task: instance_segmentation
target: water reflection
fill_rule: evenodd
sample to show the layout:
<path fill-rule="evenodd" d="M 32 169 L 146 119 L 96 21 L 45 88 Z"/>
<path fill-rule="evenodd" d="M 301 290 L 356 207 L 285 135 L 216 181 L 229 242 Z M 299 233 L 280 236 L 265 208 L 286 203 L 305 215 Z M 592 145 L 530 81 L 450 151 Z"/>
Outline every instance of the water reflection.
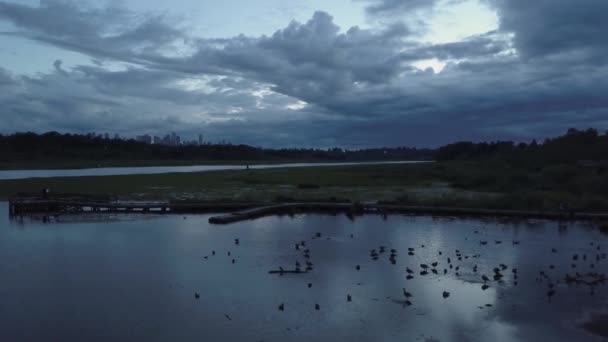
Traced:
<path fill-rule="evenodd" d="M 107 223 L 96 220 L 44 223 L 40 221 L 8 222 L 5 204 L 0 204 L 0 315 L 1 341 L 79 340 L 96 341 L 166 340 L 305 341 L 601 341 L 600 337 L 586 332 L 580 325 L 592 326 L 597 334 L 601 322 L 583 323 L 588 318 L 605 319 L 606 286 L 597 284 L 592 297 L 589 286 L 564 283 L 565 273 L 608 273 L 608 261 L 602 258 L 608 238 L 593 227 L 573 224 L 562 230 L 557 223 L 544 221 L 521 222 L 392 216 L 358 216 L 352 222 L 345 216 L 299 215 L 267 218 L 224 226 L 209 226 L 206 216 L 115 217 Z M 269 275 L 268 271 L 277 267 L 294 268 L 296 262 L 305 264 L 304 249 L 308 249 L 314 271 L 304 274 Z M 484 292 L 482 274 L 492 278 L 497 267 L 504 276 L 501 283 L 491 280 Z M 420 275 L 420 264 L 432 265 L 436 261 L 437 274 Z M 403 287 L 411 294 L 411 306 L 404 305 Z M 549 302 L 547 293 L 550 282 L 556 294 Z M 414 279 L 406 280 L 406 267 L 415 271 Z M 306 241 L 306 247 L 296 251 L 295 242 Z M 396 249 L 395 264 L 389 262 L 392 248 Z M 369 256 L 373 248 L 378 255 L 377 260 Z M 517 285 L 512 269 L 517 268 Z M 284 312 L 276 309 L 283 302 Z"/>

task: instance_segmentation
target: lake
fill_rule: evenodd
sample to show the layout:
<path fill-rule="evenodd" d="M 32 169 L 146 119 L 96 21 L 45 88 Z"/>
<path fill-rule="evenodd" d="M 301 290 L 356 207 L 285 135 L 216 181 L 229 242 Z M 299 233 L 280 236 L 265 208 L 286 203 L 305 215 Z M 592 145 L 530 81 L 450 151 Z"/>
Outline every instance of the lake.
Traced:
<path fill-rule="evenodd" d="M 93 176 L 105 176 L 122 175 L 145 174 L 179 173 L 190 172 L 220 171 L 225 170 L 243 170 L 247 165 L 196 165 L 194 166 L 168 166 L 146 167 L 108 167 L 84 169 L 61 169 L 39 170 L 0 170 L 0 180 L 35 178 L 64 177 Z M 421 163 L 429 161 L 391 161 L 389 162 L 362 162 L 340 163 L 301 163 L 281 164 L 249 165 L 249 169 L 289 168 L 300 167 L 329 166 L 367 165 L 384 164 L 398 164 Z"/>
<path fill-rule="evenodd" d="M 425 341 L 602 341 L 602 337 L 582 328 L 594 325 L 596 333 L 606 333 L 606 312 L 608 297 L 606 285 L 591 286 L 564 282 L 565 274 L 608 273 L 608 236 L 585 224 L 560 225 L 549 221 L 520 222 L 404 216 L 364 216 L 351 219 L 345 216 L 303 215 L 272 217 L 215 227 L 207 222 L 209 215 L 161 216 L 62 217 L 50 223 L 26 219 L 9 221 L 6 203 L 0 203 L 0 341 Z M 314 264 L 312 271 L 302 274 L 270 275 L 268 270 L 293 269 L 297 260 L 305 267 L 306 259 Z M 482 274 L 492 278 L 495 268 L 504 276 L 500 282 L 490 279 L 484 291 Z M 435 261 L 437 274 L 421 275 L 422 263 L 432 268 Z M 296 251 L 295 244 L 302 240 L 307 244 Z M 413 270 L 412 279 L 407 280 L 406 268 Z M 411 295 L 407 306 L 403 288 Z M 379 254 L 376 261 L 371 255 L 372 248 Z M 555 294 L 549 298 L 550 283 Z M 308 260 L 303 250 L 310 249 Z M 397 251 L 391 259 L 391 248 Z"/>

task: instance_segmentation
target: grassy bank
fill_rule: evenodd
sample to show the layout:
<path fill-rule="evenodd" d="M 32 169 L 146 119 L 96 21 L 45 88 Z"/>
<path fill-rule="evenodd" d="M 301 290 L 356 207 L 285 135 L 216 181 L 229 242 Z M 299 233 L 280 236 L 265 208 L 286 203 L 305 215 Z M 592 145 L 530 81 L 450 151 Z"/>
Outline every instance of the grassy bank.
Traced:
<path fill-rule="evenodd" d="M 602 192 L 603 186 L 591 171 L 567 168 L 565 177 L 561 169 L 525 171 L 504 166 L 477 162 L 444 162 L 431 164 L 407 164 L 336 166 L 282 169 L 223 171 L 212 172 L 92 177 L 78 177 L 0 181 L 0 197 L 4 198 L 21 191 L 37 192 L 46 186 L 57 192 L 71 192 L 97 195 L 104 194 L 123 199 L 168 199 L 176 201 L 330 201 L 336 200 L 375 201 L 400 204 L 502 209 L 541 210 L 556 210 L 562 202 L 567 202 L 572 209 L 602 212 L 608 211 L 608 192 Z"/>

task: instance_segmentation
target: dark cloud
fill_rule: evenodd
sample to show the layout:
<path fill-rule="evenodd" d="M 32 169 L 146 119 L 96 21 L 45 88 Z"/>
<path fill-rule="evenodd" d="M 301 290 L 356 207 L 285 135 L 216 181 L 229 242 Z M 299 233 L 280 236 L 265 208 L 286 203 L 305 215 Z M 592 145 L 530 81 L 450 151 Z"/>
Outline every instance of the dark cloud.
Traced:
<path fill-rule="evenodd" d="M 110 4 L 102 7 L 94 7 L 83 1 L 59 0 L 41 0 L 40 5 L 36 7 L 8 2 L 0 2 L 0 18 L 13 23 L 20 30 L 3 33 L 24 37 L 70 50 L 87 54 L 100 58 L 110 58 L 131 61 L 137 61 L 136 52 L 153 54 L 165 48 L 172 43 L 184 37 L 184 32 L 176 28 L 176 23 L 171 21 L 163 14 L 155 14 L 135 15 L 123 7 Z"/>
<path fill-rule="evenodd" d="M 608 124 L 608 72 L 605 45 L 600 34 L 608 29 L 598 14 L 608 8 L 601 2 L 584 0 L 577 3 L 559 0 L 520 1 L 485 0 L 497 9 L 501 20 L 499 30 L 444 44 L 424 44 L 416 41 L 410 29 L 401 23 L 370 29 L 337 27 L 329 13 L 317 12 L 306 23 L 293 22 L 269 36 L 210 39 L 190 37 L 183 30 L 175 29 L 164 14 L 135 15 L 121 7 L 82 7 L 78 2 L 44 1 L 37 7 L 0 2 L 0 18 L 12 23 L 20 29 L 13 34 L 89 55 L 95 63 L 67 68 L 58 59 L 51 73 L 28 76 L 13 75 L 0 69 L 0 103 L 4 111 L 0 130 L 30 129 L 99 130 L 160 133 L 172 130 L 192 134 L 203 132 L 212 139 L 276 146 L 367 146 L 400 145 L 433 146 L 462 139 L 528 139 L 561 133 L 569 127 L 595 126 L 604 130 Z M 432 9 L 436 1 L 367 1 L 369 12 L 379 15 L 393 11 Z M 440 73 L 415 69 L 412 62 L 436 58 L 448 64 Z"/>
<path fill-rule="evenodd" d="M 399 14 L 416 11 L 422 9 L 428 9 L 434 7 L 438 2 L 438 0 L 358 0 L 358 1 L 367 3 L 366 11 L 370 14 L 374 15 Z"/>
<path fill-rule="evenodd" d="M 608 32 L 608 22 L 604 16 L 608 11 L 608 2 L 595 0 L 580 0 L 576 1 L 560 0 L 537 0 L 533 1 L 517 0 L 487 0 L 497 8 L 500 19 L 500 29 L 515 34 L 515 46 L 524 58 L 544 57 L 551 55 L 562 55 L 568 58 L 570 62 L 576 62 L 583 58 L 589 57 L 598 58 L 600 63 L 605 63 L 608 52 L 608 47 L 606 43 L 606 32 Z"/>

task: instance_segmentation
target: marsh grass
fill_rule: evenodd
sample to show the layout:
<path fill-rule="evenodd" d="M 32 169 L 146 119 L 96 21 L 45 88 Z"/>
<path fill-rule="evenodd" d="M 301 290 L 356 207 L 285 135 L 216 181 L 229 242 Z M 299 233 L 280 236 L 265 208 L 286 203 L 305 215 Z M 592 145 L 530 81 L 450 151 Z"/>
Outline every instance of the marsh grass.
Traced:
<path fill-rule="evenodd" d="M 423 164 L 399 164 L 313 167 L 164 174 L 10 180 L 0 181 L 0 197 L 5 198 L 17 192 L 38 192 L 47 186 L 54 191 L 110 196 L 121 199 L 167 200 L 180 201 L 259 201 L 268 202 L 280 199 L 287 201 L 330 201 L 334 199 L 363 202 L 380 201 L 402 204 L 502 209 L 539 210 L 555 211 L 565 202 L 573 210 L 603 212 L 608 211 L 608 176 L 593 170 L 581 169 L 567 165 L 554 165 L 545 168 L 529 170 L 514 168 L 501 162 L 442 162 Z"/>

